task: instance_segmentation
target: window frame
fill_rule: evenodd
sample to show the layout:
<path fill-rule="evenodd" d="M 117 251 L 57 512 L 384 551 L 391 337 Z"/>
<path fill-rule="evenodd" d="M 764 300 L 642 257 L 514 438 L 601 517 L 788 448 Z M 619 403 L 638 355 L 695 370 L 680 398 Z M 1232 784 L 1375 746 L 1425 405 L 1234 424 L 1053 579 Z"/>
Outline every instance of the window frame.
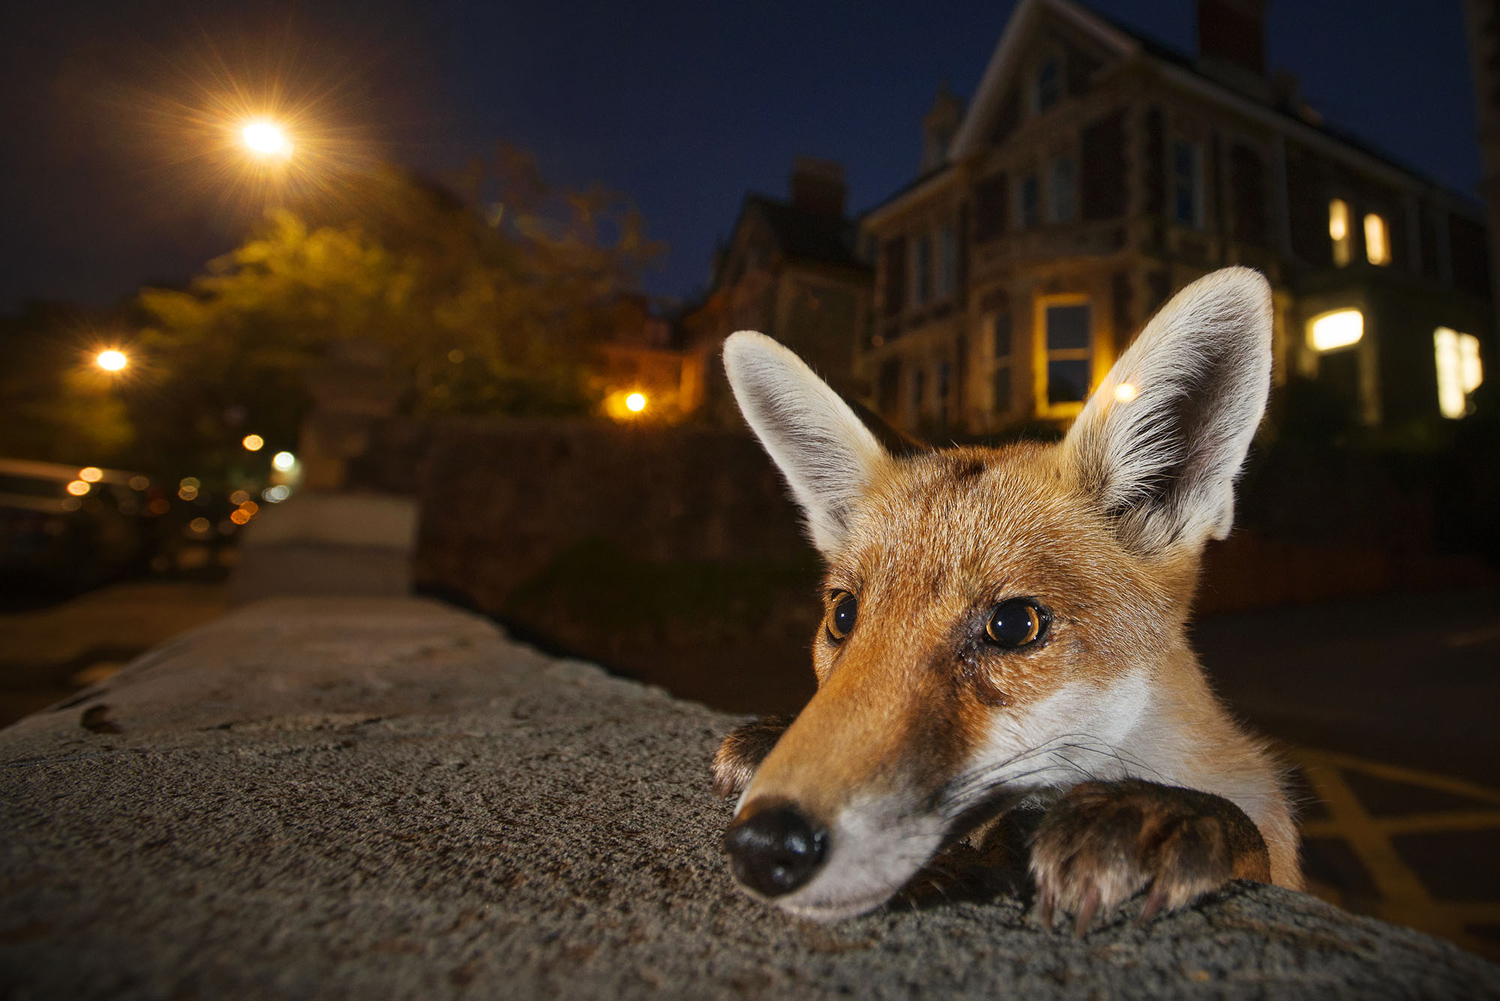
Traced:
<path fill-rule="evenodd" d="M 1087 293 L 1067 293 L 1035 296 L 1033 307 L 1034 327 L 1034 375 L 1035 407 L 1037 416 L 1046 419 L 1067 419 L 1078 416 L 1099 379 L 1099 373 L 1095 370 L 1099 362 L 1098 339 L 1098 319 L 1093 297 Z M 1049 352 L 1047 340 L 1047 312 L 1049 308 L 1081 305 L 1089 308 L 1088 347 L 1081 349 L 1061 349 Z M 1083 400 L 1058 403 L 1049 403 L 1049 363 L 1055 361 L 1086 360 L 1089 380 Z"/>
<path fill-rule="evenodd" d="M 936 274 L 934 285 L 935 300 L 941 301 L 952 298 L 956 294 L 957 288 L 958 255 L 957 228 L 955 223 L 949 222 L 939 226 L 937 233 L 935 262 Z"/>
<path fill-rule="evenodd" d="M 989 346 L 990 402 L 990 412 L 996 416 L 1008 419 L 1014 411 L 1016 398 L 1014 379 L 1015 341 L 1014 316 L 1009 308 L 990 312 L 985 318 L 986 338 Z M 1006 326 L 1006 351 L 1002 354 L 999 350 L 997 331 L 998 323 L 1003 316 Z M 1001 409 L 996 388 L 1003 373 L 1006 385 L 1005 406 Z"/>

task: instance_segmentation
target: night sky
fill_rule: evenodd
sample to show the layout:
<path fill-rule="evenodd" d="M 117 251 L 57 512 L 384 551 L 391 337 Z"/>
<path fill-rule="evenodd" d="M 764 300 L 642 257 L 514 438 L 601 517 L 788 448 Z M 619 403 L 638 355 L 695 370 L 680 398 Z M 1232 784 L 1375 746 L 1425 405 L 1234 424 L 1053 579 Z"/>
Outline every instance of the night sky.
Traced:
<path fill-rule="evenodd" d="M 390 159 L 442 176 L 503 140 L 533 149 L 549 179 L 575 186 L 597 181 L 631 195 L 670 252 L 647 281 L 653 293 L 686 298 L 703 289 L 714 244 L 728 233 L 746 190 L 783 195 L 793 155 L 802 153 L 844 161 L 856 211 L 877 203 L 915 175 L 920 121 L 941 79 L 970 97 L 1014 4 L 773 2 L 754 4 L 505 2 L 270 2 L 138 3 L 61 0 L 0 18 L 0 312 L 31 298 L 108 305 L 149 281 L 182 281 L 240 238 L 263 204 L 222 156 L 210 155 L 201 108 L 237 87 L 251 103 L 278 88 L 285 103 L 306 107 L 356 160 Z M 1458 0 L 1282 0 L 1271 5 L 1267 34 L 1270 64 L 1296 73 L 1308 98 L 1329 120 L 1445 184 L 1472 193 L 1480 172 L 1462 14 Z M 1097 0 L 1095 9 L 1187 52 L 1195 49 L 1191 0 Z"/>

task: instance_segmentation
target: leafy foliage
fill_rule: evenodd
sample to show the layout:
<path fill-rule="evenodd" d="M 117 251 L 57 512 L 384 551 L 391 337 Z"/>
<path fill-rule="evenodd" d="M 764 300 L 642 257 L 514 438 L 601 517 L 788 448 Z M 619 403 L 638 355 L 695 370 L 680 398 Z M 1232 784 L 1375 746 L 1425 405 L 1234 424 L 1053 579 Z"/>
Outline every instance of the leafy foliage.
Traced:
<path fill-rule="evenodd" d="M 641 220 L 620 197 L 598 189 L 571 193 L 546 187 L 526 154 L 504 149 L 495 164 L 474 167 L 465 179 L 467 198 L 412 174 L 388 167 L 351 180 L 339 197 L 276 210 L 246 243 L 216 261 L 185 290 L 147 289 L 138 298 L 146 323 L 138 346 L 153 363 L 156 388 L 139 413 L 141 431 L 169 453 L 184 453 L 237 440 L 225 426 L 248 418 L 267 440 L 291 442 L 307 405 L 306 376 L 339 340 L 375 341 L 387 347 L 408 387 L 402 405 L 413 413 L 579 413 L 592 405 L 587 377 L 591 347 L 612 333 L 630 307 L 640 272 L 657 250 L 644 239 Z"/>

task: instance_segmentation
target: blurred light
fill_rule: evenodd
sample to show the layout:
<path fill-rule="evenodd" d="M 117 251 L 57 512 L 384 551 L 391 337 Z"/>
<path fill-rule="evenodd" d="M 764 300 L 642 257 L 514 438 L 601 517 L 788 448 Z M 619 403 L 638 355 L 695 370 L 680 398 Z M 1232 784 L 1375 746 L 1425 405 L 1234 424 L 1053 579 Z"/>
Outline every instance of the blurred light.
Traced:
<path fill-rule="evenodd" d="M 231 503 L 238 505 L 243 504 L 249 500 L 249 493 L 242 489 L 234 491 L 231 495 L 229 499 Z"/>
<path fill-rule="evenodd" d="M 1391 259 L 1387 227 L 1384 218 L 1375 214 L 1367 214 L 1364 219 L 1364 226 L 1367 258 L 1370 263 L 1376 265 L 1388 265 Z"/>
<path fill-rule="evenodd" d="M 1121 403 L 1128 403 L 1135 399 L 1139 393 L 1138 389 L 1131 383 L 1126 382 L 1118 385 L 1115 391 L 1115 400 Z"/>
<path fill-rule="evenodd" d="M 82 505 L 81 500 L 77 497 L 69 496 L 62 501 L 62 508 L 66 511 L 78 511 Z"/>
<path fill-rule="evenodd" d="M 205 534 L 211 529 L 211 524 L 207 518 L 201 517 L 196 517 L 189 524 L 190 530 L 196 534 Z"/>
<path fill-rule="evenodd" d="M 252 517 L 259 512 L 259 505 L 252 501 L 246 500 L 240 505 L 239 510 L 245 514 L 247 518 Z"/>
<path fill-rule="evenodd" d="M 296 465 L 296 459 L 293 453 L 282 451 L 275 454 L 272 459 L 272 465 L 276 470 L 284 472 L 291 470 Z"/>
<path fill-rule="evenodd" d="M 90 466 L 79 469 L 78 478 L 88 483 L 95 483 L 102 479 L 103 475 L 102 471 L 97 467 Z"/>
<path fill-rule="evenodd" d="M 1363 337 L 1363 315 L 1358 309 L 1346 309 L 1326 313 L 1312 320 L 1308 327 L 1308 338 L 1311 345 L 1316 351 L 1326 351 L 1355 344 Z"/>
<path fill-rule="evenodd" d="M 148 478 L 142 475 L 136 475 L 129 479 L 128 484 L 131 489 L 137 491 L 142 491 L 146 490 L 150 482 Z"/>
<path fill-rule="evenodd" d="M 90 484 L 80 479 L 68 483 L 66 489 L 69 494 L 75 497 L 80 497 L 87 494 L 91 489 Z"/>
<path fill-rule="evenodd" d="M 264 440 L 261 436 L 254 434 L 246 435 L 242 440 L 242 444 L 245 449 L 253 452 L 258 451 L 265 445 Z"/>
<path fill-rule="evenodd" d="M 466 358 L 465 352 L 456 348 L 451 350 L 447 353 L 447 357 L 450 362 L 454 364 L 461 364 Z"/>
<path fill-rule="evenodd" d="M 270 503 L 279 503 L 287 499 L 290 494 L 290 488 L 284 485 L 277 485 L 266 489 L 262 493 L 262 498 Z"/>
<path fill-rule="evenodd" d="M 1332 199 L 1329 208 L 1329 232 L 1333 242 L 1332 247 L 1334 262 L 1339 267 L 1347 265 L 1351 258 L 1349 218 L 1350 216 L 1348 204 L 1341 199 Z"/>
<path fill-rule="evenodd" d="M 190 487 L 196 489 L 202 486 L 198 478 L 189 476 L 182 479 L 179 483 L 180 487 Z"/>
<path fill-rule="evenodd" d="M 268 157 L 286 159 L 290 157 L 293 147 L 281 127 L 270 121 L 262 119 L 250 122 L 243 127 L 241 135 L 245 145 L 255 153 Z"/>
<path fill-rule="evenodd" d="M 188 486 L 179 487 L 178 496 L 185 501 L 192 501 L 197 498 L 199 491 L 198 487 Z"/>
<path fill-rule="evenodd" d="M 105 371 L 116 372 L 123 370 L 128 364 L 128 357 L 122 352 L 115 349 L 108 349 L 98 353 L 95 359 L 96 364 Z"/>
<path fill-rule="evenodd" d="M 628 394 L 625 400 L 625 405 L 630 412 L 639 413 L 646 409 L 647 399 L 645 395 L 638 392 Z"/>
<path fill-rule="evenodd" d="M 250 515 L 241 510 L 237 509 L 229 515 L 230 520 L 233 524 L 242 526 L 250 520 Z"/>
<path fill-rule="evenodd" d="M 151 501 L 148 507 L 149 512 L 154 515 L 165 515 L 170 509 L 170 502 L 164 498 L 156 498 Z"/>
<path fill-rule="evenodd" d="M 1441 413 L 1446 417 L 1455 419 L 1463 417 L 1470 412 L 1469 394 L 1482 383 L 1482 369 L 1478 339 L 1472 335 L 1460 333 L 1450 328 L 1440 327 L 1433 332 L 1438 386 L 1438 400 Z"/>

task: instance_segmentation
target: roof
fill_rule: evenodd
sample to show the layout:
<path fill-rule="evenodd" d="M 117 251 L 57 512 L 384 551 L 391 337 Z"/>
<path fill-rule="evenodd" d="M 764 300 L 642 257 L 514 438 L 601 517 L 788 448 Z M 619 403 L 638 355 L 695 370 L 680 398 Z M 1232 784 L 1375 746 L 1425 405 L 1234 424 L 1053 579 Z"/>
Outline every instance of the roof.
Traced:
<path fill-rule="evenodd" d="M 746 197 L 740 219 L 754 211 L 765 222 L 782 254 L 789 258 L 856 268 L 866 267 L 856 256 L 854 226 L 847 218 L 811 211 L 762 195 L 752 193 Z"/>
<path fill-rule="evenodd" d="M 1472 209 L 1479 207 L 1474 195 L 1452 189 L 1347 132 L 1321 122 L 1314 122 L 1287 104 L 1273 104 L 1251 98 L 1202 71 L 1193 57 L 1121 24 L 1073 0 L 1022 0 L 1007 24 L 948 150 L 947 164 L 957 161 L 983 141 L 984 130 L 997 112 L 1030 26 L 1045 11 L 1070 22 L 1122 57 L 1142 56 L 1159 64 L 1171 78 L 1241 112 L 1260 118 L 1330 152 L 1362 161 L 1367 168 L 1447 193 Z M 922 175 L 867 211 L 866 216 L 875 215 L 901 201 L 946 168 L 941 167 Z"/>

